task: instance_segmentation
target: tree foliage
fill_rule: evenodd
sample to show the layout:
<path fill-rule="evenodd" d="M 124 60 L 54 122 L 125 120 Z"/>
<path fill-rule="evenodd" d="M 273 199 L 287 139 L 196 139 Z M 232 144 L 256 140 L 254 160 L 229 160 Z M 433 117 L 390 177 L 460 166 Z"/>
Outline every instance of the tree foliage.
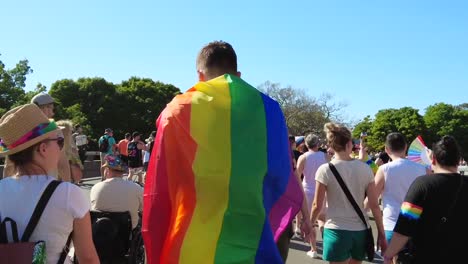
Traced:
<path fill-rule="evenodd" d="M 444 103 L 439 103 L 427 107 L 424 119 L 428 129 L 428 141 L 432 143 L 436 141 L 441 137 L 445 135 L 451 135 L 455 137 L 463 151 L 463 155 L 467 161 L 468 159 L 468 104 L 464 104 L 456 106 Z"/>
<path fill-rule="evenodd" d="M 353 138 L 359 138 L 361 132 L 368 132 L 368 145 L 371 150 L 383 150 L 386 134 L 393 132 L 400 132 L 405 135 L 409 144 L 420 134 L 429 147 L 442 136 L 447 135 L 453 135 L 459 143 L 464 155 L 467 160 L 468 144 L 468 108 L 466 103 L 456 106 L 444 103 L 438 103 L 428 107 L 425 112 L 424 116 L 421 116 L 416 109 L 409 107 L 404 107 L 400 109 L 385 109 L 381 110 L 376 114 L 373 120 L 369 115 L 356 125 L 353 131 Z"/>
<path fill-rule="evenodd" d="M 92 138 L 96 139 L 104 132 L 105 128 L 113 128 L 116 138 L 122 138 L 124 133 L 129 132 L 138 131 L 147 135 L 155 128 L 154 122 L 166 105 L 176 94 L 180 93 L 179 89 L 172 85 L 154 81 L 148 78 L 143 78 L 131 77 L 130 79 L 116 85 L 101 78 L 81 78 L 76 81 L 68 79 L 59 80 L 52 84 L 51 88 L 49 93 L 57 100 L 56 109 L 57 107 L 56 119 L 69 118 L 75 123 L 81 124 Z"/>
<path fill-rule="evenodd" d="M 32 72 L 27 60 L 22 60 L 17 63 L 14 68 L 10 69 L 6 69 L 6 67 L 0 59 L 0 115 L 2 115 L 8 110 L 14 106 L 19 100 L 24 100 L 25 93 L 24 88 L 25 86 L 26 76 Z"/>
<path fill-rule="evenodd" d="M 317 99 L 307 94 L 302 90 L 291 87 L 292 86 L 283 87 L 278 83 L 272 83 L 268 81 L 259 86 L 258 89 L 276 100 L 282 108 L 284 115 L 290 134 L 295 135 L 302 135 L 311 132 L 319 135 L 323 133 L 323 125 L 327 122 L 331 121 L 342 122 L 344 119 L 341 113 L 342 108 L 346 105 L 343 103 L 337 103 L 333 101 L 333 96 L 329 94 L 323 94 Z"/>

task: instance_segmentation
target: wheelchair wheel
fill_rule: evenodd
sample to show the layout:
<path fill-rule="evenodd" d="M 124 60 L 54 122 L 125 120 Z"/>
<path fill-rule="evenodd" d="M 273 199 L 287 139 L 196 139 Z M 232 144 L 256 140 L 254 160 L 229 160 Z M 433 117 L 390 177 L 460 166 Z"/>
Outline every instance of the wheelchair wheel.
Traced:
<path fill-rule="evenodd" d="M 132 241 L 130 256 L 130 263 L 133 264 L 145 264 L 146 257 L 145 253 L 145 249 L 143 239 L 141 235 L 141 233 L 139 233 Z"/>

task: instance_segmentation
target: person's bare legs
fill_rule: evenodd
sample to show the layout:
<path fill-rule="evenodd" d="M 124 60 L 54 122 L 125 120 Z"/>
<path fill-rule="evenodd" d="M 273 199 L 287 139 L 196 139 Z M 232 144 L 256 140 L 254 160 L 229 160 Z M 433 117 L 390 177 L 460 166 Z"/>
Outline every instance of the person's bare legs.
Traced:
<path fill-rule="evenodd" d="M 311 246 L 311 251 L 315 252 L 317 253 L 316 236 L 317 236 L 316 232 L 311 232 L 309 238 L 309 242 Z M 313 230 L 315 230 L 314 228 Z"/>
<path fill-rule="evenodd" d="M 134 170 L 133 168 L 129 168 L 129 172 L 127 178 L 127 180 L 132 181 L 133 181 Z"/>

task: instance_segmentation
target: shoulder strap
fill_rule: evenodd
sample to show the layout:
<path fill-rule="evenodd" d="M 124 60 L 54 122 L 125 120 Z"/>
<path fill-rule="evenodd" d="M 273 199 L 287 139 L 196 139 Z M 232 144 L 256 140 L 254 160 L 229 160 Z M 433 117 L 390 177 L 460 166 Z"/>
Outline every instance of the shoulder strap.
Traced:
<path fill-rule="evenodd" d="M 367 228 L 368 226 L 363 213 L 350 192 L 343 180 L 336 168 L 331 162 L 328 162 L 329 166 L 334 175 L 342 189 L 349 201 L 360 218 L 366 227 Z"/>
<path fill-rule="evenodd" d="M 8 243 L 7 228 L 7 223 L 10 223 L 12 236 L 14 242 L 19 242 L 19 239 L 17 226 L 16 222 L 12 219 L 8 217 L 7 217 L 1 222 L 0 227 L 0 244 L 3 243 Z"/>
<path fill-rule="evenodd" d="M 48 185 L 39 200 L 27 225 L 21 239 L 22 242 L 28 242 L 34 230 L 37 225 L 42 214 L 47 204 L 53 193 L 57 187 L 61 182 L 55 180 L 51 182 Z"/>
<path fill-rule="evenodd" d="M 57 263 L 60 264 L 66 263 L 65 262 L 66 256 L 68 255 L 71 242 L 72 238 L 73 232 L 71 232 L 63 249 L 62 250 L 60 257 Z"/>
<path fill-rule="evenodd" d="M 455 194 L 454 199 L 450 206 L 448 208 L 447 215 L 441 218 L 441 223 L 443 224 L 448 221 L 451 215 L 453 210 L 457 203 L 457 202 L 459 199 L 460 194 L 463 187 L 464 181 L 464 176 L 462 175 L 460 175 L 460 184 Z"/>

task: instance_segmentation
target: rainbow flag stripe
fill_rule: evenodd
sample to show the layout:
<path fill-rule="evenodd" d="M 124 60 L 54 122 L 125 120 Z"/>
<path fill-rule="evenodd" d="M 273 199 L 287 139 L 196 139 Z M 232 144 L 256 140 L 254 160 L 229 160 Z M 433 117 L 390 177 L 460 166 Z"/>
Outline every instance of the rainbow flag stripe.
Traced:
<path fill-rule="evenodd" d="M 423 208 L 417 205 L 407 202 L 403 202 L 400 213 L 404 216 L 411 219 L 416 220 L 418 220 L 420 217 L 423 211 Z"/>
<path fill-rule="evenodd" d="M 143 225 L 142 230 L 149 263 L 282 263 L 275 242 L 299 210 L 303 199 L 299 184 L 293 173 L 287 130 L 282 112 L 277 103 L 236 76 L 225 75 L 206 82 L 200 82 L 184 94 L 176 96 L 161 114 L 157 121 L 157 133 L 145 183 Z"/>

